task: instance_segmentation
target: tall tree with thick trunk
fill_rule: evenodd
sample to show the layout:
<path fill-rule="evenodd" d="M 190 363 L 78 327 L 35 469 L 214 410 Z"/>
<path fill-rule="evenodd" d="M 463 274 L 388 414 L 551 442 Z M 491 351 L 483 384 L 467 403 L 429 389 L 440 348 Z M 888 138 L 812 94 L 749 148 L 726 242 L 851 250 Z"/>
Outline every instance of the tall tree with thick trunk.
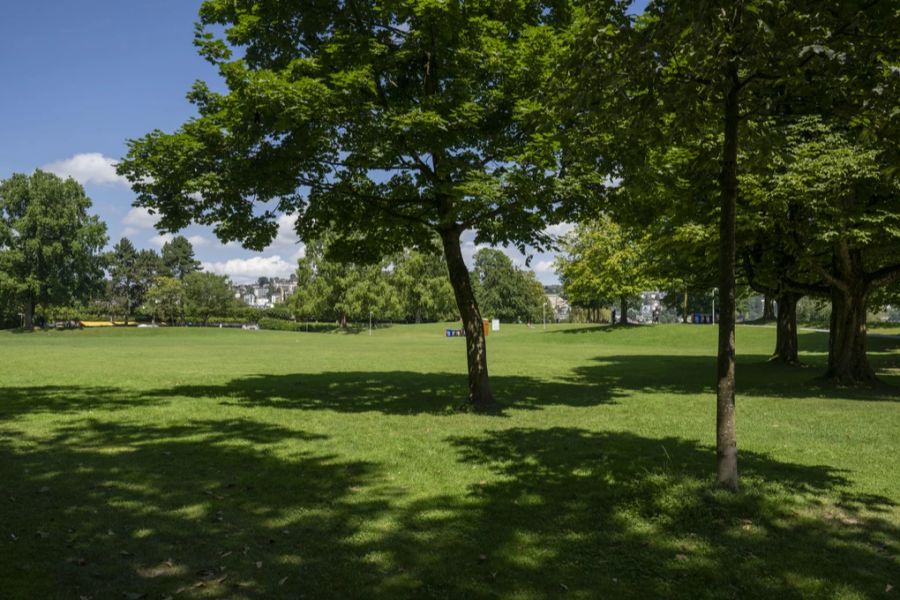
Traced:
<path fill-rule="evenodd" d="M 474 230 L 477 242 L 544 248 L 552 241 L 544 229 L 560 217 L 556 182 L 562 166 L 553 141 L 557 133 L 548 101 L 548 76 L 556 64 L 560 34 L 571 18 L 567 2 L 512 3 L 496 0 L 476 3 L 355 0 L 348 2 L 206 0 L 201 6 L 197 42 L 201 54 L 218 67 L 229 93 L 219 94 L 198 82 L 189 96 L 201 114 L 171 135 L 156 131 L 130 143 L 128 156 L 118 166 L 138 194 L 138 204 L 159 212 L 162 230 L 177 230 L 193 222 L 212 225 L 221 240 L 239 240 L 248 248 L 263 248 L 275 237 L 277 213 L 292 215 L 301 238 L 314 239 L 331 230 L 330 256 L 358 263 L 371 262 L 406 248 L 430 249 L 434 237 L 440 238 L 454 292 L 468 337 L 469 401 L 479 409 L 494 404 L 487 377 L 486 345 L 480 327 L 480 316 L 459 242 L 463 231 Z"/>
<path fill-rule="evenodd" d="M 889 174 L 882 147 L 855 138 L 846 128 L 837 128 L 817 118 L 800 119 L 788 132 L 789 147 L 783 160 L 777 161 L 769 195 L 773 206 L 790 207 L 796 214 L 786 239 L 791 244 L 798 266 L 808 280 L 804 283 L 788 281 L 788 285 L 829 295 L 832 303 L 827 377 L 841 384 L 873 384 L 876 378 L 866 354 L 866 317 L 869 298 L 873 292 L 900 280 L 900 182 Z"/>

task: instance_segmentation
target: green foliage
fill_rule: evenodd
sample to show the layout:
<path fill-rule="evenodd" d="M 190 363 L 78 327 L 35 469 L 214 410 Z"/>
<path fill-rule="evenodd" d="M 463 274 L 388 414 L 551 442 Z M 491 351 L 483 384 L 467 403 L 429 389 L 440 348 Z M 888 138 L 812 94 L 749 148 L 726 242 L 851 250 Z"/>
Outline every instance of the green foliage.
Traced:
<path fill-rule="evenodd" d="M 88 297 L 102 285 L 102 256 L 99 250 L 107 243 L 106 226 L 96 217 L 88 214 L 91 202 L 80 185 L 72 179 L 63 180 L 55 175 L 37 170 L 31 175 L 15 174 L 0 183 L 0 298 L 29 314 L 37 304 L 47 307 L 67 304 Z"/>
<path fill-rule="evenodd" d="M 300 319 L 312 318 L 339 322 L 343 327 L 348 321 L 368 321 L 370 315 L 377 320 L 397 319 L 400 311 L 399 302 L 395 288 L 390 283 L 386 264 L 359 264 L 329 260 L 326 256 L 324 242 L 307 244 L 305 256 L 298 261 L 298 288 L 289 302 L 291 308 Z"/>
<path fill-rule="evenodd" d="M 147 314 L 173 325 L 177 323 L 184 313 L 185 301 L 185 291 L 183 281 L 173 277 L 162 276 L 157 278 L 147 294 L 143 310 Z"/>
<path fill-rule="evenodd" d="M 193 220 L 213 225 L 222 240 L 241 240 L 247 247 L 262 248 L 275 236 L 274 211 L 255 212 L 252 204 L 273 202 L 281 212 L 298 214 L 298 228 L 304 238 L 314 239 L 333 229 L 339 232 L 333 249 L 345 258 L 378 257 L 410 247 L 427 247 L 438 230 L 476 228 L 480 241 L 545 244 L 544 226 L 554 217 L 553 175 L 559 168 L 539 91 L 553 68 L 559 45 L 556 35 L 569 17 L 565 2 L 506 3 L 494 0 L 460 8 L 456 3 L 414 2 L 297 3 L 289 7 L 273 0 L 244 4 L 221 0 L 208 0 L 201 6 L 197 42 L 201 54 L 219 69 L 229 91 L 223 95 L 198 82 L 188 97 L 201 114 L 170 135 L 157 131 L 129 143 L 129 154 L 118 166 L 138 193 L 138 204 L 160 210 L 162 228 L 176 231 Z"/>
<path fill-rule="evenodd" d="M 106 260 L 109 277 L 108 284 L 108 298 L 113 312 L 118 312 L 127 318 L 131 316 L 134 310 L 142 305 L 146 294 L 155 279 L 162 269 L 159 256 L 152 250 L 136 250 L 131 242 L 126 238 L 122 238 L 107 256 Z"/>
<path fill-rule="evenodd" d="M 214 315 L 224 315 L 228 314 L 235 300 L 227 277 L 205 272 L 195 272 L 185 275 L 183 282 L 184 304 L 184 312 L 188 317 L 198 319 L 205 324 Z"/>
<path fill-rule="evenodd" d="M 448 280 L 446 262 L 441 254 L 408 250 L 395 256 L 391 260 L 393 267 L 390 277 L 399 301 L 401 319 L 410 322 L 457 320 L 458 314 L 452 288 Z"/>
<path fill-rule="evenodd" d="M 590 222 L 578 225 L 563 241 L 563 254 L 557 259 L 556 268 L 564 287 L 566 296 L 571 302 L 584 306 L 591 306 L 597 303 L 606 303 L 616 305 L 623 299 L 632 299 L 644 291 L 655 288 L 656 282 L 651 276 L 652 265 L 649 250 L 649 240 L 646 236 L 616 222 L 608 215 L 603 214 Z"/>
<path fill-rule="evenodd" d="M 542 308 L 546 301 L 542 286 L 536 279 L 534 273 L 516 267 L 508 256 L 498 249 L 482 248 L 474 255 L 473 284 L 481 312 L 487 318 L 496 318 L 506 322 L 527 322 L 540 321 L 542 317 Z"/>
<path fill-rule="evenodd" d="M 187 275 L 196 272 L 200 269 L 200 262 L 194 259 L 193 245 L 183 236 L 176 236 L 170 241 L 165 243 L 162 249 L 161 256 L 162 273 L 167 276 L 176 278 L 183 281 Z"/>

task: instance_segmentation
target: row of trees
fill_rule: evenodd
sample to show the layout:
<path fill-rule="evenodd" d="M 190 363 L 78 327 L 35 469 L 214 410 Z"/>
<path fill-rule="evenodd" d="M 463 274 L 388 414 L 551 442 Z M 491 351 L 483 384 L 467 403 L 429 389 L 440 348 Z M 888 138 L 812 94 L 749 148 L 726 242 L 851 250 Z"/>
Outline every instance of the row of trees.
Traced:
<path fill-rule="evenodd" d="M 685 252 L 668 252 L 684 262 L 680 275 L 694 274 L 693 250 L 704 249 L 703 264 L 714 263 L 721 308 L 717 369 L 717 424 L 718 478 L 726 488 L 737 487 L 737 450 L 734 420 L 736 266 L 747 237 L 743 224 L 759 220 L 748 175 L 781 177 L 781 185 L 761 185 L 775 203 L 769 224 L 795 214 L 786 191 L 796 186 L 819 199 L 797 221 L 836 210 L 856 236 L 821 235 L 808 242 L 821 256 L 796 284 L 826 286 L 833 299 L 833 346 L 844 347 L 840 339 L 865 340 L 859 310 L 875 287 L 890 284 L 900 269 L 889 260 L 870 260 L 861 248 L 876 239 L 866 223 L 882 228 L 876 245 L 896 236 L 896 194 L 854 194 L 835 206 L 808 177 L 785 178 L 779 164 L 766 164 L 767 157 L 787 157 L 792 165 L 803 158 L 787 132 L 810 115 L 850 144 L 867 148 L 878 165 L 897 165 L 899 136 L 897 114 L 900 15 L 889 0 L 858 0 L 824 6 L 819 1 L 721 0 L 651 0 L 641 16 L 628 15 L 629 2 L 417 2 L 363 0 L 335 3 L 205 0 L 196 41 L 202 55 L 218 68 L 228 91 L 221 94 L 198 82 L 189 96 L 200 114 L 172 134 L 156 131 L 132 142 L 119 168 L 138 194 L 138 204 L 160 211 L 162 228 L 174 231 L 194 221 L 216 225 L 219 237 L 259 249 L 276 235 L 276 209 L 297 216 L 297 230 L 305 240 L 333 232 L 330 254 L 354 263 L 371 263 L 405 248 L 421 248 L 440 238 L 456 303 L 466 329 L 470 402 L 482 409 L 493 405 L 476 293 L 462 257 L 460 235 L 475 229 L 478 241 L 544 248 L 551 242 L 545 227 L 565 219 L 585 220 L 607 211 L 623 223 L 654 224 L 653 232 L 669 232 Z M 837 357 L 833 365 L 854 380 L 870 378 L 865 364 Z M 755 257 L 762 266 L 779 253 L 771 249 Z M 714 248 L 690 243 L 693 235 L 706 236 Z M 764 238 L 772 227 L 750 227 Z"/>
<path fill-rule="evenodd" d="M 31 175 L 15 174 L 0 183 L 0 323 L 10 326 L 23 325 L 26 330 L 33 329 L 36 311 L 40 309 L 46 314 L 99 314 L 124 318 L 126 325 L 136 312 L 171 321 L 183 320 L 186 315 L 204 321 L 212 315 L 225 315 L 232 307 L 232 293 L 227 278 L 199 271 L 200 263 L 194 257 L 193 247 L 185 237 L 177 236 L 163 245 L 161 253 L 150 250 L 138 250 L 124 237 L 108 252 L 102 252 L 108 241 L 105 224 L 89 212 L 91 202 L 77 182 L 38 170 Z"/>
<path fill-rule="evenodd" d="M 447 276 L 447 265 L 441 253 L 406 250 L 373 264 L 329 260 L 325 254 L 326 243 L 316 242 L 307 245 L 305 256 L 299 262 L 297 274 L 298 289 L 289 299 L 288 304 L 294 317 L 305 320 L 334 321 L 345 327 L 348 321 L 363 321 L 372 316 L 379 320 L 415 322 L 456 320 L 459 314 Z M 545 301 L 543 287 L 535 278 L 533 273 L 517 268 L 504 253 L 496 249 L 484 248 L 475 253 L 473 285 L 476 297 L 484 315 L 510 322 L 539 320 Z"/>
<path fill-rule="evenodd" d="M 1 228 L 4 236 L 0 245 L 0 293 L 5 298 L 3 320 L 17 326 L 21 309 L 27 329 L 32 329 L 36 307 L 53 314 L 98 314 L 123 319 L 126 325 L 138 314 L 174 323 L 188 319 L 206 324 L 210 317 L 227 317 L 241 313 L 227 277 L 201 272 L 190 241 L 179 235 L 164 244 L 160 253 L 151 249 L 137 250 L 130 240 L 122 237 L 108 253 L 100 251 L 107 241 L 105 224 L 87 213 L 91 203 L 79 184 L 38 170 L 33 176 L 16 175 L 0 184 Z M 440 253 L 407 250 L 375 264 L 339 263 L 325 258 L 323 243 L 310 243 L 298 266 L 298 290 L 288 302 L 294 318 L 330 321 L 365 320 L 372 314 L 378 319 L 415 322 L 457 319 L 458 312 L 447 276 L 447 265 Z M 506 321 L 530 321 L 540 318 L 544 300 L 543 289 L 530 271 L 520 270 L 502 251 L 485 248 L 476 252 L 474 290 L 485 314 Z"/>

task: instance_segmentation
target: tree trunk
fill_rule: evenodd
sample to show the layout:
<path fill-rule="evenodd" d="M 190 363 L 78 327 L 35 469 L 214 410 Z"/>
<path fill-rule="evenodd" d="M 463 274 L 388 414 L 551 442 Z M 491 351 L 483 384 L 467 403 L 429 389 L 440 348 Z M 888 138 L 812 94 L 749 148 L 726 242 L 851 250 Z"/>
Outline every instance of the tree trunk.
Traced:
<path fill-rule="evenodd" d="M 627 325 L 628 321 L 627 320 L 627 299 L 624 295 L 620 299 L 620 308 L 621 312 L 619 322 L 623 325 Z"/>
<path fill-rule="evenodd" d="M 688 292 L 687 288 L 685 288 L 683 300 L 683 323 L 689 323 L 688 304 L 689 303 Z"/>
<path fill-rule="evenodd" d="M 718 336 L 717 377 L 717 424 L 716 437 L 717 459 L 717 478 L 720 486 L 733 491 L 738 490 L 737 451 L 735 417 L 735 314 L 736 206 L 738 191 L 737 168 L 739 113 L 739 91 L 737 64 L 733 59 L 726 67 L 727 87 L 724 106 L 724 141 L 720 178 L 721 208 L 719 229 L 720 243 L 719 270 L 720 312 Z"/>
<path fill-rule="evenodd" d="M 772 298 L 768 295 L 764 295 L 763 304 L 763 312 L 762 321 L 771 321 L 776 319 Z"/>
<path fill-rule="evenodd" d="M 471 284 L 470 276 L 462 255 L 458 231 L 445 231 L 440 234 L 447 263 L 450 280 L 464 327 L 468 369 L 468 403 L 477 410 L 487 410 L 493 408 L 495 403 L 489 385 L 486 351 L 486 343 L 481 316 Z"/>
<path fill-rule="evenodd" d="M 801 296 L 790 292 L 785 292 L 777 297 L 778 308 L 777 317 L 776 345 L 771 361 L 791 365 L 796 365 L 800 363 L 798 356 L 797 304 Z"/>
<path fill-rule="evenodd" d="M 25 301 L 24 312 L 24 316 L 23 329 L 26 331 L 34 331 L 34 312 L 35 304 L 33 299 L 30 297 Z"/>
<path fill-rule="evenodd" d="M 864 285 L 850 285 L 848 291 L 832 288 L 832 309 L 830 327 L 828 367 L 826 377 L 842 385 L 870 385 L 876 383 L 877 379 L 874 371 L 868 361 L 866 347 L 867 328 L 866 323 L 867 293 Z"/>

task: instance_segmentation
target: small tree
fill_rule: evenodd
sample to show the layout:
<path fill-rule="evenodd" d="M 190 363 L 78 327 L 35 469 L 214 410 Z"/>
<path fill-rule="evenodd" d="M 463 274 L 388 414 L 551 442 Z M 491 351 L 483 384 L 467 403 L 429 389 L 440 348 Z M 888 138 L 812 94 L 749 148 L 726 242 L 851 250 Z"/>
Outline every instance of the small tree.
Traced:
<path fill-rule="evenodd" d="M 144 290 L 141 286 L 137 271 L 138 252 L 130 241 L 126 238 L 122 238 L 107 255 L 107 268 L 109 275 L 109 291 L 112 304 L 121 307 L 126 326 L 131 316 L 133 309 L 142 303 Z"/>
<path fill-rule="evenodd" d="M 33 330 L 35 306 L 65 305 L 88 297 L 102 286 L 102 256 L 99 250 L 107 243 L 106 226 L 95 216 L 87 215 L 91 202 L 80 185 L 72 179 L 63 180 L 55 175 L 38 170 L 31 175 L 15 174 L 0 183 L 0 289 L 9 301 L 20 307 L 24 316 L 24 329 Z"/>
<path fill-rule="evenodd" d="M 520 321 L 533 321 L 539 319 L 545 299 L 542 286 L 537 282 L 532 272 L 517 268 L 508 256 L 498 249 L 485 248 L 478 251 L 474 257 L 474 282 L 476 295 L 483 312 L 487 316 L 511 322 Z"/>
<path fill-rule="evenodd" d="M 564 255 L 557 259 L 557 269 L 568 297 L 582 301 L 607 299 L 619 303 L 620 312 L 619 319 L 620 324 L 627 324 L 627 312 L 629 299 L 637 296 L 655 285 L 649 274 L 650 266 L 648 259 L 648 239 L 618 224 L 609 215 L 602 215 L 593 221 L 579 225 L 564 239 L 563 246 Z"/>
<path fill-rule="evenodd" d="M 147 294 L 144 311 L 162 321 L 166 321 L 175 326 L 183 312 L 185 302 L 184 297 L 184 287 L 181 281 L 173 277 L 162 276 L 157 278 Z"/>
<path fill-rule="evenodd" d="M 459 317 L 451 287 L 447 277 L 447 265 L 441 254 L 408 250 L 393 258 L 394 267 L 391 279 L 399 297 L 401 308 L 402 318 L 413 322 L 449 320 Z M 483 305 L 479 302 L 480 308 L 484 311 Z"/>
<path fill-rule="evenodd" d="M 190 316 L 201 320 L 205 326 L 211 316 L 226 316 L 233 301 L 233 294 L 227 277 L 205 272 L 195 272 L 186 275 L 183 282 L 185 313 Z"/>
<path fill-rule="evenodd" d="M 161 263 L 163 271 L 167 276 L 174 277 L 182 281 L 189 274 L 196 272 L 200 269 L 200 262 L 195 259 L 193 247 L 189 240 L 183 236 L 176 236 L 170 241 L 165 243 L 162 249 L 161 258 Z"/>

